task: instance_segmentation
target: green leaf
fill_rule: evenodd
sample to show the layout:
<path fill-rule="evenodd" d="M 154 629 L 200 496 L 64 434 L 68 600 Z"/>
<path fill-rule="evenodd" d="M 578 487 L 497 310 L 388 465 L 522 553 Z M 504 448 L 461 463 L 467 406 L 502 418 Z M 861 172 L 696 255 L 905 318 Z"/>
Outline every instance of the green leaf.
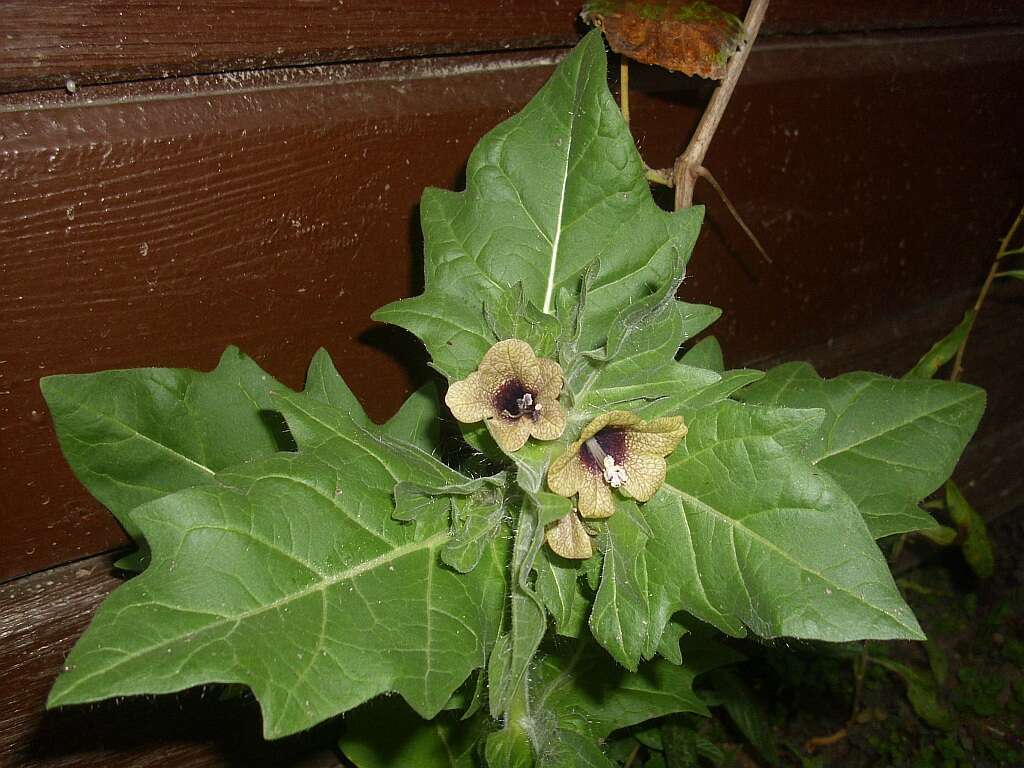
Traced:
<path fill-rule="evenodd" d="M 319 402 L 329 405 L 347 414 L 353 422 L 365 427 L 371 427 L 372 423 L 359 402 L 335 367 L 328 351 L 320 347 L 314 355 L 308 369 L 303 393 Z"/>
<path fill-rule="evenodd" d="M 419 768 L 476 768 L 475 750 L 477 743 L 486 733 L 488 722 L 483 716 L 461 721 L 457 712 L 442 712 L 432 720 L 424 720 L 400 700 L 393 698 L 379 698 L 367 703 L 346 715 L 339 747 L 347 758 L 360 768 L 389 768 L 393 766 L 407 766 Z"/>
<path fill-rule="evenodd" d="M 675 356 L 684 338 L 684 315 L 688 310 L 686 305 L 671 298 L 644 315 L 628 318 L 628 329 L 617 334 L 614 350 L 605 361 L 581 356 L 567 375 L 566 387 L 573 395 L 573 421 L 579 423 L 585 423 L 600 413 L 612 409 L 628 408 L 646 415 L 646 406 L 652 403 L 661 411 L 675 411 L 694 394 L 717 384 L 721 378 L 716 372 L 676 362 Z"/>
<path fill-rule="evenodd" d="M 779 755 L 775 736 L 768 721 L 766 713 L 754 694 L 732 669 L 717 669 L 710 673 L 712 685 L 719 701 L 726 710 L 733 722 L 748 741 L 768 764 L 774 766 L 779 764 Z"/>
<path fill-rule="evenodd" d="M 487 737 L 485 749 L 485 757 L 488 768 L 534 768 L 535 764 L 533 750 L 527 733 L 522 729 L 510 723 L 500 730 L 493 732 Z"/>
<path fill-rule="evenodd" d="M 133 514 L 153 550 L 153 563 L 143 574 L 117 589 L 100 608 L 93 622 L 73 650 L 50 695 L 48 707 L 134 694 L 170 692 L 209 682 L 235 682 L 250 686 L 262 706 L 266 738 L 275 738 L 302 730 L 386 691 L 397 691 L 424 718 L 436 715 L 473 669 L 481 667 L 501 617 L 508 554 L 501 538 L 494 539 L 486 560 L 469 574 L 458 574 L 438 563 L 440 551 L 450 539 L 445 516 L 419 518 L 414 526 L 392 520 L 392 493 L 395 482 L 438 484 L 456 474 L 417 449 L 361 428 L 337 410 L 300 394 L 280 399 L 298 413 L 335 414 L 334 435 L 300 451 L 238 466 L 217 475 L 218 484 L 186 490 L 153 501 Z"/>
<path fill-rule="evenodd" d="M 559 66 L 550 80 L 522 111 L 488 133 L 476 146 L 467 165 L 468 190 L 458 194 L 429 188 L 422 197 L 421 216 L 425 242 L 425 293 L 384 306 L 373 317 L 407 328 L 422 339 L 436 367 L 450 379 L 467 376 L 496 339 L 482 308 L 504 302 L 511 286 L 521 283 L 527 300 L 547 315 L 569 306 L 559 296 L 579 295 L 583 273 L 590 264 L 600 259 L 600 272 L 594 276 L 579 318 L 579 350 L 595 350 L 605 342 L 606 330 L 621 308 L 648 295 L 651 285 L 660 285 L 689 257 L 701 223 L 702 209 L 692 207 L 673 214 L 660 210 L 652 199 L 643 164 L 632 137 L 606 85 L 606 52 L 599 32 L 588 35 Z"/>
<path fill-rule="evenodd" d="M 664 723 L 662 730 L 662 737 L 665 765 L 669 768 L 698 768 L 699 760 L 697 745 L 698 734 L 689 724 L 672 719 Z"/>
<path fill-rule="evenodd" d="M 555 621 L 556 632 L 561 635 L 571 637 L 579 637 L 585 626 L 590 612 L 590 601 L 583 593 L 580 583 L 582 567 L 578 562 L 567 560 L 555 554 L 547 547 L 543 547 L 534 563 L 537 572 L 536 589 L 538 596 Z"/>
<path fill-rule="evenodd" d="M 441 557 L 442 561 L 460 573 L 468 573 L 477 566 L 495 536 L 499 534 L 506 512 L 503 499 L 500 492 L 487 491 L 469 496 L 452 497 L 453 513 L 453 537 L 442 550 Z"/>
<path fill-rule="evenodd" d="M 994 556 L 984 520 L 967 501 L 955 483 L 950 479 L 946 484 L 946 494 L 947 506 L 951 517 L 963 536 L 961 546 L 964 556 L 972 570 L 980 578 L 990 578 L 994 570 Z"/>
<path fill-rule="evenodd" d="M 382 430 L 392 437 L 409 443 L 429 453 L 436 453 L 441 441 L 441 408 L 436 383 L 428 382 L 410 395 L 395 415 L 383 425 Z"/>
<path fill-rule="evenodd" d="M 924 529 L 920 531 L 920 535 L 940 546 L 949 546 L 955 542 L 958 534 L 956 530 L 943 525 L 939 525 L 934 528 Z"/>
<path fill-rule="evenodd" d="M 559 731 L 552 735 L 542 752 L 536 768 L 617 768 L 616 764 L 609 759 L 592 739 L 571 731 Z"/>
<path fill-rule="evenodd" d="M 903 378 L 917 378 L 932 379 L 941 367 L 952 360 L 968 335 L 974 322 L 975 314 L 974 310 L 968 310 L 959 324 L 945 337 L 934 344 L 931 348 Z"/>
<path fill-rule="evenodd" d="M 658 646 L 658 653 L 667 660 L 672 663 L 678 665 L 683 663 L 682 655 L 680 649 L 680 640 L 689 632 L 689 628 L 678 621 L 674 619 L 668 622 L 663 631 Z"/>
<path fill-rule="evenodd" d="M 908 699 L 917 715 L 929 725 L 940 730 L 951 730 L 957 725 L 952 715 L 939 701 L 938 691 L 933 681 L 925 675 L 903 664 L 881 657 L 872 657 L 873 662 L 897 675 L 905 685 Z"/>
<path fill-rule="evenodd" d="M 693 682 L 698 675 L 739 659 L 736 653 L 706 638 L 687 637 L 682 640 L 683 664 L 677 666 L 661 660 L 643 663 L 636 672 L 629 672 L 617 664 L 595 643 L 584 637 L 542 658 L 533 677 L 534 690 L 533 711 L 552 715 L 562 731 L 573 731 L 598 739 L 606 738 L 612 731 L 675 712 L 708 713 L 706 706 L 693 689 Z"/>
<path fill-rule="evenodd" d="M 708 369 L 720 374 L 724 373 L 724 358 L 720 344 L 714 336 L 708 336 L 690 348 L 681 358 L 681 362 L 696 367 Z"/>
<path fill-rule="evenodd" d="M 562 329 L 556 316 L 541 312 L 526 296 L 524 286 L 520 281 L 508 292 L 502 295 L 494 307 L 484 306 L 484 310 L 494 335 L 498 340 L 511 339 L 518 339 L 528 342 L 538 356 L 553 357 Z"/>
<path fill-rule="evenodd" d="M 920 628 L 895 587 L 885 561 L 851 501 L 838 486 L 792 451 L 820 422 L 820 411 L 787 411 L 752 407 L 726 401 L 698 413 L 690 423 L 687 438 L 670 458 L 666 484 L 644 508 L 645 518 L 654 534 L 647 544 L 646 559 L 652 604 L 651 628 L 655 639 L 673 612 L 682 609 L 730 634 L 742 634 L 742 624 L 763 637 L 787 636 L 836 641 L 870 638 L 923 638 Z"/>
<path fill-rule="evenodd" d="M 821 470 L 828 472 L 853 499 L 876 539 L 892 534 L 937 527 L 935 520 L 918 506 L 919 501 L 939 487 L 950 475 L 984 410 L 985 395 L 982 390 L 966 384 L 916 379 L 895 380 L 869 373 L 850 373 L 828 381 L 819 377 L 812 367 L 804 363 L 791 363 L 772 369 L 762 381 L 736 394 L 743 401 L 797 408 L 822 408 L 828 414 L 817 436 L 806 447 L 806 456 Z"/>
<path fill-rule="evenodd" d="M 280 423 L 273 421 L 271 393 L 288 391 L 239 350 L 229 346 L 215 370 L 205 373 L 187 369 L 148 368 L 50 376 L 39 383 L 52 415 L 62 451 L 77 477 L 115 516 L 132 538 L 138 540 L 141 533 L 129 513 L 137 506 L 182 489 L 214 483 L 216 472 L 225 467 L 276 453 L 286 434 Z"/>
<path fill-rule="evenodd" d="M 1024 280 L 1024 270 L 1008 270 L 997 273 L 996 277 L 1007 277 L 1016 279 L 1020 279 Z M 1017 253 L 1022 249 L 1017 249 Z"/>
<path fill-rule="evenodd" d="M 596 640 L 621 664 L 635 672 L 641 656 L 650 656 L 648 630 L 650 613 L 647 568 L 644 551 L 652 532 L 643 521 L 635 502 L 620 499 L 617 503 L 616 513 L 606 520 L 606 532 L 598 539 L 603 556 L 603 571 L 590 619 L 590 628 Z"/>
<path fill-rule="evenodd" d="M 436 385 L 431 381 L 410 395 L 395 415 L 379 429 L 389 436 L 415 446 L 429 453 L 436 451 L 440 443 L 440 431 L 441 411 Z M 321 348 L 315 354 L 309 367 L 303 394 L 319 402 L 332 406 L 347 415 L 355 424 L 368 429 L 377 429 L 338 372 L 327 351 Z"/>
<path fill-rule="evenodd" d="M 491 701 L 492 712 L 508 710 L 512 699 L 523 695 L 520 690 L 526 687 L 530 666 L 547 629 L 546 611 L 530 582 L 535 560 L 544 541 L 544 527 L 543 510 L 528 497 L 519 516 L 512 553 L 510 594 L 511 616 L 509 684 L 502 699 Z"/>

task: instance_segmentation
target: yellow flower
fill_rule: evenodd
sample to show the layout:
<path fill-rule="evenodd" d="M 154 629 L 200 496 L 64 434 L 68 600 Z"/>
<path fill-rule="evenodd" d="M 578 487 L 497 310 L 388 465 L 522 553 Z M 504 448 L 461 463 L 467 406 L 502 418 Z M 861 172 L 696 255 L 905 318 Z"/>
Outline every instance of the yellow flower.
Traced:
<path fill-rule="evenodd" d="M 531 436 L 541 440 L 554 440 L 561 436 L 565 427 L 565 414 L 557 400 L 563 385 L 563 373 L 557 362 L 546 358 L 538 358 L 526 342 L 514 338 L 496 343 L 485 355 L 478 369 L 465 379 L 451 383 L 444 400 L 457 420 L 469 423 L 483 420 L 498 445 L 507 453 L 519 450 Z"/>
<path fill-rule="evenodd" d="M 586 559 L 592 556 L 593 550 L 590 535 L 580 519 L 577 510 L 573 511 L 547 526 L 545 533 L 545 537 L 549 546 L 556 554 L 569 559 Z"/>
<path fill-rule="evenodd" d="M 613 487 L 639 501 L 648 501 L 665 480 L 667 465 L 664 457 L 673 451 L 688 430 L 681 417 L 664 417 L 646 421 L 630 412 L 614 411 L 598 416 L 583 431 L 579 439 L 551 464 L 548 474 L 548 485 L 555 494 L 568 497 L 578 494 L 578 513 L 584 518 L 602 518 L 610 516 L 614 511 Z"/>

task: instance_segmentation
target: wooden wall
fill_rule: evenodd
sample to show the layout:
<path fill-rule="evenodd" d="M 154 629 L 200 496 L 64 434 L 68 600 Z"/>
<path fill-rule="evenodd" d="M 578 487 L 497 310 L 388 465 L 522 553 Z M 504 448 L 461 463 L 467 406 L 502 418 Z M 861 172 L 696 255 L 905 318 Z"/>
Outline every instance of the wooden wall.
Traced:
<path fill-rule="evenodd" d="M 251 704 L 219 704 L 199 697 L 110 705 L 42 717 L 42 699 L 68 648 L 96 604 L 115 584 L 108 554 L 126 542 L 116 523 L 75 481 L 60 456 L 37 384 L 40 375 L 148 365 L 211 368 L 226 344 L 238 344 L 284 382 L 296 387 L 315 348 L 326 345 L 373 417 L 386 418 L 422 376 L 423 355 L 406 335 L 368 320 L 374 307 L 418 290 L 421 259 L 416 206 L 423 186 L 461 187 L 464 162 L 477 138 L 528 100 L 581 31 L 575 5 L 551 0 L 420 2 L 237 0 L 115 3 L 98 0 L 9 0 L 0 6 L 0 582 L 0 664 L 17 678 L 0 691 L 0 765 L 314 765 L 329 761 L 330 729 L 271 748 L 261 746 Z M 683 288 L 685 298 L 715 303 L 727 311 L 717 330 L 731 364 L 809 357 L 831 373 L 862 366 L 899 374 L 960 316 L 1024 193 L 1024 10 L 1018 2 L 951 0 L 820 4 L 777 0 L 706 162 L 772 254 L 773 264 L 762 262 L 716 200 L 697 188 L 710 213 Z M 998 291 L 973 343 L 967 378 L 990 389 L 990 408 L 962 476 L 991 514 L 1020 501 L 1021 349 L 1024 294 L 1014 285 Z M 707 86 L 636 67 L 632 108 L 639 145 L 652 166 L 668 165 L 685 143 L 707 94 Z"/>

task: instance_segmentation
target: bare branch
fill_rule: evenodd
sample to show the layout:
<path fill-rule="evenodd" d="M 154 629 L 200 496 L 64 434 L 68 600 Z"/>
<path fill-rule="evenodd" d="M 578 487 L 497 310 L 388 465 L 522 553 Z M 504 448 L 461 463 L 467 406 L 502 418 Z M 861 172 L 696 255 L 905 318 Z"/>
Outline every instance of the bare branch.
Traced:
<path fill-rule="evenodd" d="M 770 0 L 752 0 L 744 21 L 747 38 L 744 45 L 728 63 L 725 76 L 714 92 L 692 138 L 683 154 L 677 158 L 673 171 L 675 179 L 675 210 L 692 205 L 693 189 L 697 176 L 696 169 L 702 166 L 705 156 L 758 34 Z"/>

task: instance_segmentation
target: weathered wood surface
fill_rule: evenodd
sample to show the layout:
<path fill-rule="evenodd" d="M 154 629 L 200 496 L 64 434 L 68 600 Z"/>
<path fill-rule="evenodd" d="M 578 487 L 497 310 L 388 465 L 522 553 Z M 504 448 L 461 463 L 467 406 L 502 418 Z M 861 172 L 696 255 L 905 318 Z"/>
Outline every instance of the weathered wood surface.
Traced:
<path fill-rule="evenodd" d="M 459 0 L 452 1 L 310 0 L 300 3 L 284 0 L 180 2 L 176 0 L 136 0 L 128 4 L 105 0 L 5 0 L 0 8 L 0 91 L 61 87 L 69 80 L 82 84 L 346 61 L 571 45 L 586 28 L 576 17 L 580 4 L 546 0 Z M 1024 9 L 1014 0 L 877 0 L 873 2 L 809 3 L 804 0 L 774 0 L 763 34 L 826 32 L 1019 24 L 1024 22 Z M 745 4 L 739 0 L 723 0 L 722 6 L 739 13 Z"/>
<path fill-rule="evenodd" d="M 84 89 L 75 95 L 29 94 L 0 99 L 0 465 L 5 495 L 0 580 L 108 550 L 125 542 L 115 522 L 77 485 L 58 452 L 36 381 L 43 374 L 150 365 L 211 368 L 225 345 L 236 342 L 288 385 L 298 386 L 310 355 L 323 344 L 376 419 L 392 413 L 421 372 L 422 352 L 403 334 L 371 323 L 373 308 L 416 291 L 420 266 L 416 205 L 423 186 L 462 187 L 461 171 L 471 146 L 486 130 L 526 102 L 551 71 L 550 53 L 319 68 Z M 846 334 L 895 310 L 914 308 L 978 283 L 1020 193 L 1024 76 L 1022 35 L 1000 30 L 877 38 L 777 40 L 757 49 L 706 161 L 772 253 L 774 265 L 761 261 L 715 199 L 683 289 L 684 297 L 718 304 L 727 311 L 717 330 L 734 361 L 775 355 Z M 666 165 L 682 145 L 699 115 L 702 87 L 637 70 L 637 81 L 652 77 L 650 94 L 633 94 L 638 142 L 652 165 Z"/>
<path fill-rule="evenodd" d="M 214 691 L 197 691 L 169 697 L 128 699 L 48 713 L 42 711 L 46 694 L 72 644 L 84 628 L 99 602 L 121 581 L 111 568 L 112 556 L 103 555 L 0 585 L 0 668 L 11 683 L 0 688 L 0 766 L 23 768 L 97 768 L 114 765 L 196 768 L 257 765 L 314 768 L 335 764 L 333 737 L 342 723 L 330 721 L 306 736 L 270 743 L 261 741 L 258 707 L 250 700 L 222 702 Z M 1024 493 L 1024 475 L 1018 471 L 1024 451 L 1024 407 L 1019 396 L 1019 383 L 1024 377 L 1024 357 L 1018 355 L 1024 292 L 1020 286 L 1008 285 L 999 288 L 978 322 L 967 363 L 967 379 L 986 386 L 991 401 L 977 438 L 965 454 L 957 473 L 974 505 L 990 518 L 1019 507 Z M 825 345 L 792 352 L 788 357 L 811 360 L 823 373 L 834 374 L 853 368 L 870 368 L 897 375 L 909 368 L 930 344 L 958 319 L 972 294 L 965 293 L 867 327 Z M 765 366 L 782 361 L 778 359 L 761 361 Z"/>

